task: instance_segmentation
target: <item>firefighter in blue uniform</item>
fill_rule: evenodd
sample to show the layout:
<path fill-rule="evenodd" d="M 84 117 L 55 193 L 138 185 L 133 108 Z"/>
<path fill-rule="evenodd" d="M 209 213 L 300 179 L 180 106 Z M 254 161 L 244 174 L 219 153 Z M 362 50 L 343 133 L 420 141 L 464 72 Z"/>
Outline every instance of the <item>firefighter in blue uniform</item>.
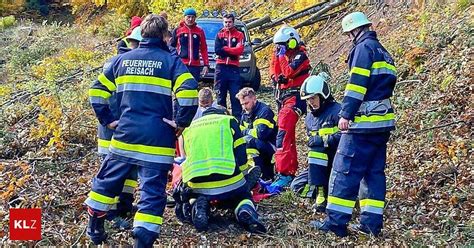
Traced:
<path fill-rule="evenodd" d="M 317 75 L 311 76 L 304 81 L 300 91 L 301 99 L 306 100 L 309 106 L 310 111 L 305 118 L 305 124 L 308 137 L 308 145 L 309 149 L 308 158 L 309 167 L 298 175 L 293 181 L 290 187 L 292 190 L 302 197 L 316 199 L 315 210 L 319 212 L 324 212 L 326 207 L 327 202 L 328 182 L 333 160 L 339 143 L 340 135 L 338 127 L 339 117 L 338 115 L 342 106 L 333 99 L 328 82 L 330 76 L 326 73 L 322 72 Z"/>
<path fill-rule="evenodd" d="M 275 146 L 277 130 L 277 126 L 275 120 L 275 115 L 269 106 L 262 102 L 258 101 L 255 92 L 252 88 L 246 87 L 239 91 L 239 92 L 236 96 L 240 102 L 244 111 L 241 118 L 241 129 L 247 144 L 247 155 L 252 158 L 256 166 L 260 167 L 262 174 L 262 179 L 267 180 L 272 180 L 274 177 L 274 165 L 272 161 L 273 156 L 276 150 Z"/>
<path fill-rule="evenodd" d="M 123 188 L 117 203 L 113 205 L 111 209 L 107 214 L 107 220 L 114 220 L 114 226 L 120 229 L 126 229 L 130 228 L 130 224 L 125 218 L 129 217 L 132 213 L 134 197 L 134 190 L 138 184 L 137 179 L 137 171 L 133 170 L 125 181 Z M 139 42 L 142 40 L 140 25 L 132 31 L 130 35 L 126 37 L 127 44 L 129 44 L 129 47 L 118 47 L 118 54 L 104 64 L 103 71 L 106 71 L 122 54 L 138 47 Z M 113 129 L 110 129 L 106 126 L 99 123 L 98 126 L 98 152 L 102 162 L 109 153 L 109 150 L 108 150 L 113 133 Z M 115 119 L 119 119 L 119 111 L 115 92 L 112 92 L 111 96 L 108 100 L 110 109 Z M 92 100 L 96 98 L 91 98 Z"/>
<path fill-rule="evenodd" d="M 246 183 L 246 178 L 240 169 L 248 163 L 245 147 L 245 141 L 240 130 L 238 122 L 234 117 L 225 114 L 226 110 L 210 107 L 204 112 L 202 117 L 192 122 L 190 126 L 183 132 L 185 150 L 187 155 L 186 161 L 182 165 L 182 179 L 185 187 L 182 191 L 183 200 L 192 202 L 192 222 L 198 231 L 207 231 L 210 207 L 210 201 L 217 201 L 221 207 L 233 209 L 237 220 L 247 231 L 258 233 L 266 233 L 266 228 L 260 221 L 253 202 L 252 202 L 249 188 Z"/>
<path fill-rule="evenodd" d="M 371 23 L 363 12 L 354 12 L 343 18 L 342 24 L 343 30 L 352 40 L 354 44 L 348 59 L 350 74 L 349 82 L 346 87 L 338 126 L 342 133 L 338 149 L 334 161 L 330 179 L 329 192 L 327 210 L 327 216 L 324 222 L 315 221 L 311 224 L 320 230 L 333 232 L 339 236 L 347 236 L 347 224 L 351 220 L 352 212 L 359 191 L 359 204 L 361 211 L 360 224 L 351 225 L 352 229 L 377 236 L 381 231 L 383 224 L 383 210 L 385 206 L 386 180 L 384 169 L 386 161 L 386 150 L 391 130 L 395 130 L 395 120 L 394 111 L 389 98 L 392 96 L 397 77 L 394 62 L 391 56 L 378 40 L 375 32 L 370 30 Z"/>
<path fill-rule="evenodd" d="M 92 105 L 100 123 L 114 130 L 109 149 L 110 153 L 103 162 L 100 170 L 93 180 L 92 189 L 86 201 L 90 217 L 87 229 L 87 234 L 95 244 L 102 244 L 107 238 L 104 228 L 104 217 L 115 202 L 115 198 L 121 193 L 124 183 L 131 171 L 137 168 L 140 181 L 140 198 L 134 220 L 133 236 L 138 247 L 152 247 L 160 232 L 166 200 L 165 188 L 168 174 L 174 159 L 176 138 L 190 123 L 197 109 L 197 83 L 179 58 L 171 55 L 166 44 L 163 40 L 168 28 L 165 18 L 152 14 L 147 16 L 141 25 L 143 39 L 138 48 L 122 55 L 107 69 L 98 78 L 89 91 Z M 177 128 L 173 128 L 164 122 L 163 118 L 172 119 L 172 92 L 177 96 L 180 108 L 176 117 Z M 118 121 L 112 114 L 107 99 L 115 92 L 120 112 Z"/>

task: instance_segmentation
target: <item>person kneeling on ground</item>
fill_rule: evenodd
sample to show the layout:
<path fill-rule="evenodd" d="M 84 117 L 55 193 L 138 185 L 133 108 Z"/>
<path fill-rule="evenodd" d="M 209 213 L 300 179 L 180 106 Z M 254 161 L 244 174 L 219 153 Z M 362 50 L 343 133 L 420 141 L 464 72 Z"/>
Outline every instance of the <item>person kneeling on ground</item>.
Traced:
<path fill-rule="evenodd" d="M 235 209 L 236 220 L 247 230 L 254 233 L 266 233 L 266 228 L 258 218 L 254 204 L 251 199 L 251 195 L 244 176 L 240 168 L 247 163 L 245 144 L 238 122 L 234 117 L 226 115 L 224 110 L 211 107 L 204 112 L 202 117 L 194 121 L 183 133 L 185 150 L 187 155 L 186 161 L 182 165 L 182 200 L 192 202 L 192 222 L 198 231 L 207 231 L 210 211 L 210 201 L 218 201 L 221 206 Z"/>
<path fill-rule="evenodd" d="M 316 198 L 315 210 L 319 212 L 324 212 L 327 204 L 328 184 L 333 160 L 336 153 L 340 137 L 340 133 L 337 126 L 339 118 L 338 114 L 341 108 L 340 104 L 335 101 L 331 94 L 330 88 L 327 81 L 329 76 L 323 72 L 316 76 L 311 76 L 304 81 L 300 91 L 301 99 L 306 100 L 309 106 L 310 113 L 307 114 L 305 122 L 308 138 L 308 145 L 309 149 L 308 158 L 309 167 L 298 175 L 293 181 L 290 188 L 300 196 L 314 199 Z"/>
<path fill-rule="evenodd" d="M 247 152 L 248 156 L 254 161 L 255 165 L 260 168 L 263 173 L 261 178 L 264 180 L 272 180 L 274 176 L 274 164 L 272 159 L 276 149 L 275 145 L 277 130 L 277 126 L 275 120 L 275 115 L 269 106 L 262 102 L 258 101 L 255 92 L 252 88 L 246 87 L 239 91 L 239 92 L 236 96 L 239 100 L 244 110 L 241 119 L 241 126 L 242 133 L 246 142 Z"/>

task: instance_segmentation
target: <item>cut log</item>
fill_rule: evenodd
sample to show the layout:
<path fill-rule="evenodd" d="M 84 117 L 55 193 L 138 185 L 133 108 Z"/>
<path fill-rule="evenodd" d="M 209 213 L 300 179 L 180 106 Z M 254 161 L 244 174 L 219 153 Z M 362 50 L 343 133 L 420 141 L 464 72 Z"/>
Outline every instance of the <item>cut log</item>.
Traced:
<path fill-rule="evenodd" d="M 273 21 L 273 22 L 262 25 L 262 26 L 258 29 L 262 31 L 279 25 L 285 22 L 287 22 L 298 19 L 311 14 L 315 13 L 321 9 L 324 4 L 328 3 L 328 1 L 323 1 L 323 2 L 313 5 L 302 10 L 288 15 L 286 16 Z"/>
<path fill-rule="evenodd" d="M 260 18 L 250 18 L 252 19 L 242 20 L 245 24 L 246 24 L 250 23 L 259 19 Z"/>
<path fill-rule="evenodd" d="M 296 25 L 293 27 L 296 29 L 313 24 L 315 20 L 322 16 L 322 15 L 335 8 L 347 2 L 347 0 L 338 0 L 330 2 L 321 9 L 319 11 L 312 15 L 307 20 Z"/>
<path fill-rule="evenodd" d="M 251 7 L 250 7 L 244 11 L 239 15 L 237 19 L 241 20 L 246 16 L 252 12 L 254 10 L 258 8 L 262 5 L 263 5 L 264 2 L 261 2 L 255 5 L 255 2 L 249 6 L 253 6 Z"/>
<path fill-rule="evenodd" d="M 265 16 L 259 19 L 249 23 L 247 25 L 248 30 L 250 30 L 254 28 L 258 27 L 266 23 L 271 22 L 271 19 L 269 15 L 265 15 Z"/>
<path fill-rule="evenodd" d="M 322 16 L 318 17 L 315 19 L 311 20 L 307 20 L 302 23 L 305 23 L 305 26 L 311 25 L 318 22 L 326 20 L 329 18 L 332 18 L 341 12 L 346 10 L 346 8 L 344 8 L 344 9 L 336 11 L 337 12 L 332 13 Z M 268 37 L 259 45 L 254 47 L 254 51 L 256 52 L 264 48 L 272 43 L 272 41 L 273 37 Z M 299 24 L 297 24 L 301 26 L 296 27 L 295 25 L 296 30 L 297 29 L 304 26 L 302 26 Z"/>

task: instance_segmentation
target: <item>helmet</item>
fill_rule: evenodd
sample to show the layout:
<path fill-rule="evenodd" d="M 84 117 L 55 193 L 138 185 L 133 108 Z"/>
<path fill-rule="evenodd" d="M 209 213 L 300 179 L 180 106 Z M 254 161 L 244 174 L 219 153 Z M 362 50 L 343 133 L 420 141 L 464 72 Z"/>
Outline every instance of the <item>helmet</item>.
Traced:
<path fill-rule="evenodd" d="M 273 42 L 274 44 L 283 43 L 288 43 L 288 47 L 291 49 L 295 48 L 301 41 L 301 39 L 297 31 L 293 27 L 286 25 L 284 25 L 276 32 L 273 38 Z"/>
<path fill-rule="evenodd" d="M 125 37 L 128 39 L 132 39 L 135 40 L 139 42 L 142 41 L 141 28 L 139 25 L 138 27 L 134 28 L 129 36 Z"/>
<path fill-rule="evenodd" d="M 360 27 L 373 24 L 370 22 L 365 14 L 361 12 L 354 12 L 350 14 L 349 14 L 343 18 L 342 23 L 343 32 L 349 32 L 359 27 Z"/>
<path fill-rule="evenodd" d="M 197 15 L 195 9 L 191 8 L 188 8 L 184 10 L 184 16 L 190 15 L 195 16 Z"/>
<path fill-rule="evenodd" d="M 317 75 L 314 75 L 307 78 L 303 83 L 300 90 L 301 99 L 305 100 L 309 98 L 318 94 L 322 96 L 324 99 L 328 99 L 328 98 L 331 94 L 330 88 L 327 82 L 325 81 L 329 80 L 329 76 L 326 72 L 322 72 Z"/>

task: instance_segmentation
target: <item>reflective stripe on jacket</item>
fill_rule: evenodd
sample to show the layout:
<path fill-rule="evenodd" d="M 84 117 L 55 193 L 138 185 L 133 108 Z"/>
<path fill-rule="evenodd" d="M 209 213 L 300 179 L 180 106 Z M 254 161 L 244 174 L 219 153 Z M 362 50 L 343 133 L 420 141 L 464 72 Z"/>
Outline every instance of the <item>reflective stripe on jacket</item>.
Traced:
<path fill-rule="evenodd" d="M 277 125 L 275 119 L 275 115 L 269 106 L 262 102 L 258 101 L 250 114 L 244 113 L 241 118 L 241 123 L 244 135 L 250 135 L 260 140 L 269 142 L 275 145 L 277 130 Z"/>
<path fill-rule="evenodd" d="M 328 162 L 332 162 L 338 146 L 341 133 L 338 128 L 339 117 L 338 115 L 341 109 L 341 105 L 334 101 L 323 104 L 320 110 L 312 113 L 308 113 L 305 119 L 305 124 L 308 137 L 308 145 L 310 149 L 308 156 L 309 163 L 316 164 L 324 166 L 328 166 Z M 328 140 L 325 145 L 324 140 Z M 326 135 L 325 139 L 322 138 Z"/>
<path fill-rule="evenodd" d="M 187 26 L 182 20 L 177 28 L 173 31 L 173 35 L 171 45 L 173 47 L 175 47 L 179 56 L 185 65 L 190 66 L 201 66 L 200 57 L 201 53 L 204 67 L 209 65 L 208 52 L 205 34 L 203 30 L 196 24 L 192 26 Z"/>
<path fill-rule="evenodd" d="M 349 128 L 349 132 L 367 133 L 368 132 L 385 132 L 395 129 L 395 118 L 392 106 L 388 106 L 380 111 L 376 111 L 372 113 L 360 113 L 359 108 L 363 102 L 372 101 L 383 101 L 392 97 L 397 77 L 396 70 L 393 59 L 386 49 L 381 45 L 377 38 L 376 33 L 371 30 L 363 34 L 351 51 L 348 59 L 350 74 L 349 82 L 346 87 L 340 115 L 346 119 L 353 121 Z"/>
<path fill-rule="evenodd" d="M 197 83 L 179 58 L 171 55 L 165 43 L 160 39 L 153 39 L 147 38 L 142 41 L 139 47 L 122 55 L 101 74 L 89 90 L 89 95 L 92 106 L 100 123 L 104 126 L 116 120 L 107 101 L 115 91 L 117 98 L 117 106 L 119 106 L 120 118 L 110 144 L 110 150 L 113 155 L 122 160 L 141 165 L 165 164 L 169 167 L 173 161 L 176 139 L 174 129 L 163 121 L 163 118 L 172 119 L 172 103 L 171 96 L 174 91 L 180 106 L 175 121 L 179 127 L 188 127 L 197 109 Z"/>

